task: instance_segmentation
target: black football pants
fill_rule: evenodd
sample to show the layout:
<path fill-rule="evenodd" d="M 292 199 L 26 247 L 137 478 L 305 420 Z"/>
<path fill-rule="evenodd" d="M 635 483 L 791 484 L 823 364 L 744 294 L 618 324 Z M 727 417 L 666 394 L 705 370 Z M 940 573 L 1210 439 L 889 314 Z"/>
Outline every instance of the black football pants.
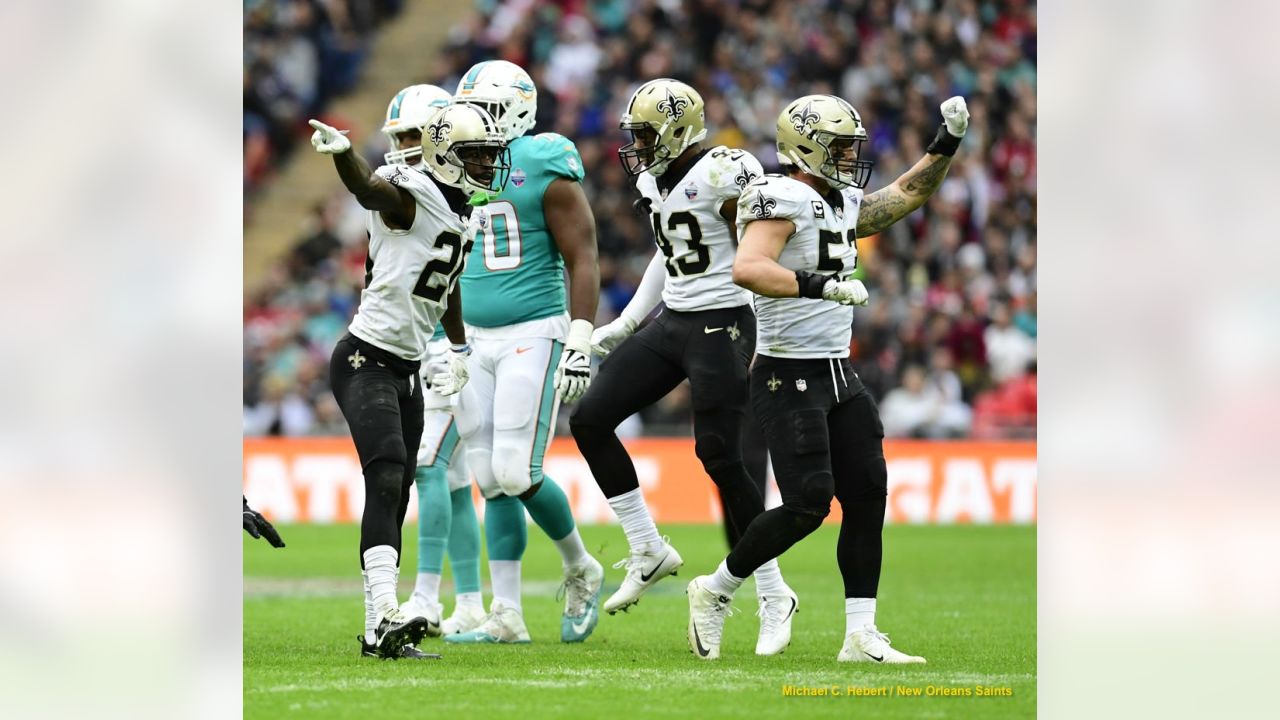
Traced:
<path fill-rule="evenodd" d="M 744 578 L 818 528 L 829 512 L 833 497 L 840 502 L 843 516 L 837 546 L 837 559 L 844 583 L 846 597 L 876 598 L 881 569 L 883 524 L 887 498 L 887 474 L 883 451 L 883 429 L 874 400 L 853 371 L 847 359 L 786 359 L 758 356 L 751 371 L 751 400 L 767 443 L 783 505 L 763 513 L 750 524 L 725 561 L 733 576 Z"/>
<path fill-rule="evenodd" d="M 360 553 L 362 568 L 364 551 L 372 547 L 389 544 L 399 554 L 401 547 L 401 530 L 408 506 L 409 490 L 414 480 L 415 461 L 424 426 L 424 409 L 418 362 L 405 360 L 347 333 L 337 344 L 331 357 L 330 380 L 334 395 L 350 429 L 363 470 L 366 494 L 361 527 Z"/>
<path fill-rule="evenodd" d="M 607 499 L 639 488 L 634 465 L 614 430 L 625 418 L 661 399 L 687 377 L 690 381 L 696 454 L 724 500 L 727 521 L 735 537 L 763 510 L 763 494 L 757 489 L 743 461 L 741 440 L 746 405 L 748 368 L 754 349 L 756 332 L 755 317 L 749 306 L 693 312 L 665 311 L 612 352 L 569 419 L 575 441 Z"/>

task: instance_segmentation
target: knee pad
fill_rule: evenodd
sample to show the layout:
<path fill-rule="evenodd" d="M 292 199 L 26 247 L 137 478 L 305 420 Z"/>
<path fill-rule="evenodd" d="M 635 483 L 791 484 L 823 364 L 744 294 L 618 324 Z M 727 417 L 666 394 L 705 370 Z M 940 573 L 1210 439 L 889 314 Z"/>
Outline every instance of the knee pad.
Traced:
<path fill-rule="evenodd" d="M 782 508 L 788 511 L 790 519 L 793 524 L 803 535 L 807 535 L 813 532 L 819 528 L 827 514 L 827 511 L 820 514 L 785 506 Z"/>
<path fill-rule="evenodd" d="M 448 488 L 450 492 L 461 489 L 470 487 L 470 473 L 465 451 L 460 448 L 454 451 L 446 476 Z"/>
<path fill-rule="evenodd" d="M 856 471 L 850 478 L 842 480 L 842 484 L 837 493 L 838 498 L 842 503 L 854 501 L 887 497 L 887 470 L 885 461 L 882 455 L 874 455 L 865 457 L 858 461 Z"/>
<path fill-rule="evenodd" d="M 798 512 L 817 516 L 819 520 L 826 517 L 830 510 L 830 505 L 835 493 L 835 483 L 833 475 L 829 472 L 823 471 L 808 474 L 801 479 L 798 496 L 795 502 L 786 504 L 788 508 Z"/>
<path fill-rule="evenodd" d="M 391 461 L 383 460 L 378 460 L 368 464 L 364 471 L 365 481 L 366 497 L 371 498 L 375 497 L 384 502 L 391 502 L 398 505 L 404 484 L 405 466 Z"/>
<path fill-rule="evenodd" d="M 495 477 L 492 468 L 491 450 L 484 448 L 467 448 L 466 452 L 467 464 L 474 474 L 477 484 L 485 498 L 489 498 L 504 495 Z"/>
<path fill-rule="evenodd" d="M 728 461 L 728 447 L 726 441 L 720 434 L 707 432 L 697 435 L 695 439 L 695 454 L 709 470 L 712 465 Z"/>
<path fill-rule="evenodd" d="M 528 491 L 534 482 L 531 472 L 528 454 L 512 448 L 495 448 L 492 458 L 493 474 L 497 483 L 504 495 L 518 496 Z"/>
<path fill-rule="evenodd" d="M 570 428 L 575 440 L 589 439 L 598 435 L 611 433 L 614 428 L 607 427 L 607 423 L 600 421 L 590 404 L 584 401 L 578 404 L 570 416 Z"/>

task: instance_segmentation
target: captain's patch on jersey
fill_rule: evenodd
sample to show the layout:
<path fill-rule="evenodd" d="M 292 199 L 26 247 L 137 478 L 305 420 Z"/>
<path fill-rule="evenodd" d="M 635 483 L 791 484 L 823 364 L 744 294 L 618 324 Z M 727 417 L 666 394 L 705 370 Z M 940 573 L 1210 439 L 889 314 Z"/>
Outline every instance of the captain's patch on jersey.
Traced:
<path fill-rule="evenodd" d="M 824 203 L 817 201 L 813 201 L 812 204 L 815 216 L 817 218 L 821 219 L 825 217 Z"/>

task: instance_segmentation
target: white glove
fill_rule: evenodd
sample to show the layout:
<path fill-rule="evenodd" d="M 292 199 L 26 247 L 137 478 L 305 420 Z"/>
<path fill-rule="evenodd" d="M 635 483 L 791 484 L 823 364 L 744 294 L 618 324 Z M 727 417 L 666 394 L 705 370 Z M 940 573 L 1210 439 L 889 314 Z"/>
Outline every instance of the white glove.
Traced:
<path fill-rule="evenodd" d="M 589 321 L 578 319 L 572 321 L 563 352 L 554 377 L 554 386 L 559 392 L 562 401 L 566 403 L 575 402 L 584 394 L 590 382 L 590 351 L 593 326 Z"/>
<path fill-rule="evenodd" d="M 613 321 L 595 330 L 590 337 L 591 349 L 594 354 L 602 358 L 610 353 L 635 332 L 637 324 L 628 317 L 621 316 Z"/>
<path fill-rule="evenodd" d="M 431 387 L 442 396 L 450 396 L 459 392 L 466 384 L 469 378 L 469 373 L 467 365 L 467 358 L 471 353 L 470 345 L 453 345 L 445 364 L 434 366 L 435 371 L 431 378 Z"/>
<path fill-rule="evenodd" d="M 866 305 L 869 299 L 869 293 L 861 281 L 855 279 L 840 281 L 832 279 L 826 282 L 823 288 L 823 299 L 845 305 Z"/>
<path fill-rule="evenodd" d="M 316 130 L 310 139 L 315 151 L 326 154 L 341 154 L 351 149 L 351 141 L 345 136 L 347 131 L 340 131 L 315 119 L 311 119 L 308 124 Z"/>
<path fill-rule="evenodd" d="M 490 222 L 489 211 L 482 207 L 472 207 L 470 215 L 463 236 L 464 243 L 472 243 L 478 237 L 485 234 L 486 230 Z"/>
<path fill-rule="evenodd" d="M 955 137 L 963 137 L 967 130 L 970 115 L 963 97 L 959 96 L 954 96 L 943 102 L 940 108 L 948 132 Z"/>

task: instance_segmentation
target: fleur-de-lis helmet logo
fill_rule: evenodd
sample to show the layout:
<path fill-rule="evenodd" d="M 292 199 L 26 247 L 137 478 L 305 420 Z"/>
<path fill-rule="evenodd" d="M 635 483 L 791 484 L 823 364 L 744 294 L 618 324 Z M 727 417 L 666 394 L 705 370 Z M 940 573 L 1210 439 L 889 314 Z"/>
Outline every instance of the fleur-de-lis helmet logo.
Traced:
<path fill-rule="evenodd" d="M 690 104 L 690 100 L 673 94 L 669 88 L 666 92 L 666 97 L 656 105 L 656 109 L 665 114 L 673 121 L 677 121 L 684 115 L 684 108 Z"/>
<path fill-rule="evenodd" d="M 805 133 L 808 127 L 816 122 L 820 119 L 820 115 L 812 109 L 812 100 L 802 108 L 798 109 L 789 116 L 795 130 L 801 134 Z"/>
<path fill-rule="evenodd" d="M 444 141 L 452 129 L 452 124 L 446 120 L 442 119 L 426 128 L 433 144 L 438 145 Z"/>
<path fill-rule="evenodd" d="M 776 201 L 762 195 L 758 195 L 756 201 L 752 204 L 750 209 L 754 213 L 756 217 L 761 219 L 771 217 L 773 209 L 776 205 Z"/>

